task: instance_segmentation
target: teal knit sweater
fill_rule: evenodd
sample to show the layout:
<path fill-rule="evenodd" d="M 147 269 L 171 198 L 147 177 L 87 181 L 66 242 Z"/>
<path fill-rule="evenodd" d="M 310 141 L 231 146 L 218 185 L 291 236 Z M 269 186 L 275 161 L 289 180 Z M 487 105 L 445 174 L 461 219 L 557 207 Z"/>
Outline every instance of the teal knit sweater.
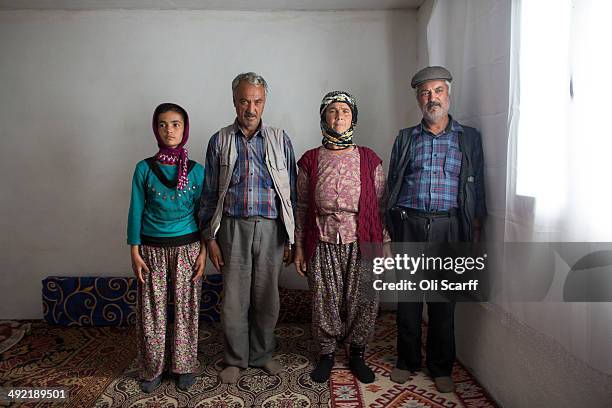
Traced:
<path fill-rule="evenodd" d="M 146 161 L 142 160 L 137 164 L 133 175 L 131 200 L 128 218 L 127 233 L 127 243 L 131 245 L 138 245 L 142 243 L 141 236 L 164 238 L 176 237 L 198 232 L 197 217 L 205 172 L 203 167 L 197 162 L 188 175 L 188 186 L 182 191 L 177 191 L 176 187 L 171 188 L 163 184 L 150 168 Z M 159 164 L 159 168 L 168 180 L 177 181 L 177 166 Z"/>

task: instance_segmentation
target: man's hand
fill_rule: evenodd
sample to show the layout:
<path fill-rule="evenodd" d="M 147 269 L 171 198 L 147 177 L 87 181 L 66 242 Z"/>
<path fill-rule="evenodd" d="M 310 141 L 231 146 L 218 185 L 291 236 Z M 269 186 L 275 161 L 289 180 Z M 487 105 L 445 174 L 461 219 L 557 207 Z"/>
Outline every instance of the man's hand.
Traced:
<path fill-rule="evenodd" d="M 285 266 L 289 266 L 294 260 L 294 256 L 293 251 L 290 244 L 286 243 L 288 244 L 285 244 L 283 258 L 283 262 Z"/>
<path fill-rule="evenodd" d="M 213 264 L 217 271 L 221 273 L 221 267 L 224 266 L 224 262 L 221 250 L 216 240 L 212 239 L 207 242 L 207 246 L 209 258 Z"/>
<path fill-rule="evenodd" d="M 295 250 L 294 258 L 295 266 L 297 272 L 300 276 L 305 277 L 307 272 L 307 266 L 304 254 L 304 251 L 302 247 L 296 247 Z"/>
<path fill-rule="evenodd" d="M 206 260 L 206 254 L 207 252 L 205 243 L 202 243 L 200 247 L 200 252 L 198 255 L 194 264 L 194 275 L 192 279 L 193 282 L 196 282 L 200 280 L 204 272 Z"/>
<path fill-rule="evenodd" d="M 146 264 L 142 258 L 139 253 L 139 245 L 132 245 L 130 249 L 132 268 L 135 275 L 140 283 L 144 284 L 143 273 L 150 273 L 150 272 Z"/>

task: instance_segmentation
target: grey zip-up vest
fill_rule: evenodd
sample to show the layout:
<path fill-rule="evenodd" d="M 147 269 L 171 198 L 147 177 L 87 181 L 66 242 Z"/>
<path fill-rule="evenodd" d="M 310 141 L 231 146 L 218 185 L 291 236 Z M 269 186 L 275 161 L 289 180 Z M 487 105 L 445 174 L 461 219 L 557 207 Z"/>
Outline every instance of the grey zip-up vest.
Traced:
<path fill-rule="evenodd" d="M 294 244 L 294 231 L 295 225 L 291 200 L 291 192 L 289 178 L 289 173 L 284 152 L 284 133 L 282 129 L 269 126 L 262 122 L 260 131 L 264 139 L 265 147 L 265 163 L 274 185 L 275 190 L 280 200 L 281 207 L 279 213 L 287 234 L 287 238 L 290 243 Z M 209 239 L 214 238 L 218 232 L 223 214 L 223 204 L 231 179 L 238 156 L 235 146 L 235 132 L 234 123 L 219 130 L 218 140 L 220 148 L 219 167 L 219 185 L 217 206 L 208 226 L 204 232 L 204 238 Z"/>

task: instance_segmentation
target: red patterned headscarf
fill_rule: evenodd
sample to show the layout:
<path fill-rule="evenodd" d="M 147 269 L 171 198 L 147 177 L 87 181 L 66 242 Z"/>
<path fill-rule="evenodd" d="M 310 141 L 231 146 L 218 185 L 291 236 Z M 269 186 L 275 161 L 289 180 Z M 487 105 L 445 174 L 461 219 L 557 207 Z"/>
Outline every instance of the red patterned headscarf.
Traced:
<path fill-rule="evenodd" d="M 187 173 L 188 169 L 188 160 L 187 149 L 183 147 L 187 142 L 189 134 L 189 119 L 186 111 L 179 105 L 171 103 L 161 103 L 155 110 L 153 114 L 152 125 L 154 134 L 158 144 L 159 150 L 154 157 L 158 161 L 164 164 L 178 165 L 178 171 L 177 190 L 181 190 L 185 189 L 188 183 Z M 158 118 L 160 114 L 169 111 L 173 111 L 179 113 L 183 117 L 184 125 L 183 135 L 181 143 L 176 148 L 170 148 L 165 145 L 159 134 L 158 127 Z"/>

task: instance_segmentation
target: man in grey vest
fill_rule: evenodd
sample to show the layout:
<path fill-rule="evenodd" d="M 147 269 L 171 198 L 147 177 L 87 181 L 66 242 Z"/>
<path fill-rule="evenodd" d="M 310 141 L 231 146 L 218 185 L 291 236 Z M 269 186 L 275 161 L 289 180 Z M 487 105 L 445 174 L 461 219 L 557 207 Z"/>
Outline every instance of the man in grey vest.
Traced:
<path fill-rule="evenodd" d="M 240 370 L 249 367 L 258 367 L 273 375 L 283 370 L 280 364 L 272 358 L 275 342 L 274 332 L 279 312 L 278 280 L 283 267 L 292 261 L 291 245 L 294 239 L 294 212 L 296 196 L 296 167 L 293 149 L 289 138 L 283 130 L 265 124 L 261 119 L 264 110 L 268 88 L 266 81 L 259 75 L 249 72 L 237 76 L 232 82 L 233 101 L 237 116 L 234 122 L 213 135 L 208 144 L 205 166 L 205 178 L 199 217 L 201 230 L 206 241 L 211 262 L 224 276 L 224 284 L 221 317 L 224 340 L 224 362 L 226 366 L 219 375 L 223 383 L 236 383 L 240 376 Z"/>
<path fill-rule="evenodd" d="M 395 141 L 391 156 L 388 180 L 389 199 L 386 215 L 393 242 L 423 242 L 430 243 L 479 241 L 481 225 L 486 213 L 483 171 L 483 154 L 480 134 L 476 129 L 460 124 L 449 115 L 451 83 L 452 79 L 451 73 L 444 67 L 434 66 L 425 68 L 416 73 L 412 79 L 411 86 L 415 89 L 417 102 L 423 116 L 421 123 L 416 126 L 401 130 Z M 439 392 L 452 392 L 454 388 L 451 373 L 455 355 L 454 324 L 454 301 L 439 302 L 426 297 L 428 308 L 427 367 Z M 398 332 L 397 347 L 398 357 L 395 369 L 391 372 L 391 380 L 402 383 L 408 380 L 412 372 L 421 369 L 421 324 L 423 305 L 422 300 L 407 302 L 398 302 L 397 317 Z"/>

